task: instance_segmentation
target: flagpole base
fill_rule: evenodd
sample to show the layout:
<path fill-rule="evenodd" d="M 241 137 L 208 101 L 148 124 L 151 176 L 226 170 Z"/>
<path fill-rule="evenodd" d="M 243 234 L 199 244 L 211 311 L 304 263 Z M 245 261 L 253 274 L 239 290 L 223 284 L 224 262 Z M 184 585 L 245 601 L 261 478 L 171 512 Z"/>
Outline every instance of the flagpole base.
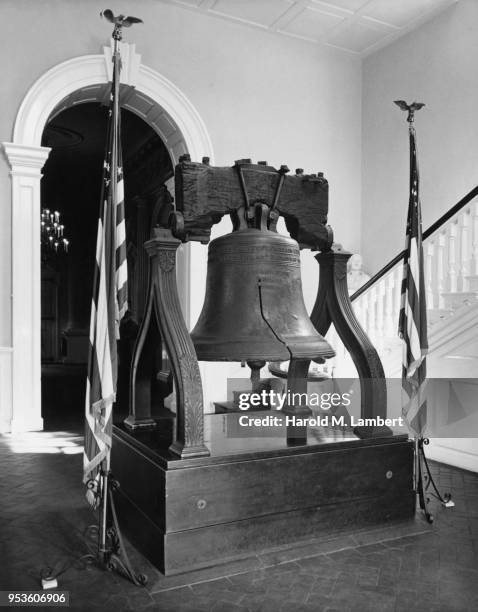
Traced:
<path fill-rule="evenodd" d="M 441 502 L 443 506 L 448 508 L 456 506 L 450 493 L 441 494 L 438 489 L 432 476 L 424 451 L 424 446 L 429 444 L 429 438 L 420 437 L 415 440 L 416 465 L 415 474 L 415 489 L 418 497 L 420 509 L 423 510 L 426 519 L 429 524 L 433 523 L 434 517 L 430 510 L 429 505 L 430 499 L 428 490 L 431 484 L 433 491 L 429 493 Z"/>
<path fill-rule="evenodd" d="M 80 559 L 87 565 L 95 565 L 103 570 L 114 571 L 128 579 L 137 586 L 144 586 L 147 582 L 147 577 L 143 574 L 134 572 L 126 552 L 117 517 L 113 493 L 119 486 L 119 482 L 111 476 L 111 472 L 101 472 L 101 498 L 98 505 L 101 509 L 97 525 L 90 525 L 85 531 L 85 537 L 90 553 Z"/>

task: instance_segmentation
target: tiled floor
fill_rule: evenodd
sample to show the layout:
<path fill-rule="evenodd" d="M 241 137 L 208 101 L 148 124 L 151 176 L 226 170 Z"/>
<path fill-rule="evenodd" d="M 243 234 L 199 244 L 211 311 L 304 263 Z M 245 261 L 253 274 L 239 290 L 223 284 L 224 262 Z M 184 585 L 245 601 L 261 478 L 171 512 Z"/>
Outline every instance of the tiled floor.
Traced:
<path fill-rule="evenodd" d="M 435 503 L 435 523 L 430 527 L 419 513 L 413 523 L 401 524 L 332 538 L 326 542 L 315 541 L 186 575 L 165 578 L 133 550 L 131 556 L 136 568 L 148 574 L 149 582 L 145 588 L 135 587 L 119 576 L 93 568 L 69 567 L 59 578 L 59 587 L 70 592 L 71 607 L 78 610 L 125 610 L 245 612 L 389 611 L 433 611 L 478 610 L 478 475 L 434 464 L 433 469 L 441 488 L 452 492 L 457 507 L 448 510 Z M 46 432 L 19 437 L 0 436 L 0 589 L 38 590 L 41 569 L 48 566 L 67 567 L 86 552 L 82 535 L 84 528 L 95 519 L 84 500 L 81 479 L 81 438 L 69 432 Z"/>

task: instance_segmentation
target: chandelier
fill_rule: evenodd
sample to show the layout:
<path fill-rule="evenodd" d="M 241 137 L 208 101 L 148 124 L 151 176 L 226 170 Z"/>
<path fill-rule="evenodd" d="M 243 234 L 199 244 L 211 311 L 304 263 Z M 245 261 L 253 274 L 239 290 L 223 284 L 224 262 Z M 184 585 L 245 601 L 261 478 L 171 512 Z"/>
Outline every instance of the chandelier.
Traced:
<path fill-rule="evenodd" d="M 45 207 L 41 213 L 41 246 L 49 251 L 57 253 L 60 251 L 68 254 L 69 240 L 64 237 L 64 226 L 60 221 L 60 213 L 57 211 L 51 211 Z"/>

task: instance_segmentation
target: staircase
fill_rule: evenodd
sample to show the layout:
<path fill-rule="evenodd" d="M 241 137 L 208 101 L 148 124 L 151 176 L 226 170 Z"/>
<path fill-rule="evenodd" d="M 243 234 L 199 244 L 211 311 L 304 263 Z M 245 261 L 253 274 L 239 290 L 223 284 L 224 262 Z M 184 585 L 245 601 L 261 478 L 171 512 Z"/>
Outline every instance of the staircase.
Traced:
<path fill-rule="evenodd" d="M 478 186 L 471 191 L 423 234 L 424 259 L 428 324 L 429 353 L 427 359 L 428 378 L 465 379 L 468 385 L 476 385 L 475 393 L 468 397 L 478 397 Z M 377 274 L 351 296 L 354 312 L 375 346 L 381 358 L 387 379 L 401 377 L 402 344 L 397 332 L 399 315 L 403 256 L 402 251 Z M 430 457 L 478 472 L 478 438 L 463 438 L 463 421 L 456 430 L 458 438 L 435 437 L 430 447 Z M 355 366 L 335 330 L 331 328 L 327 336 L 337 354 L 331 366 L 335 378 L 357 377 Z M 465 406 L 467 435 L 478 435 L 478 401 L 469 399 L 474 405 Z M 438 399 L 436 405 L 430 407 L 429 413 L 435 425 L 440 422 L 440 414 L 447 409 Z"/>

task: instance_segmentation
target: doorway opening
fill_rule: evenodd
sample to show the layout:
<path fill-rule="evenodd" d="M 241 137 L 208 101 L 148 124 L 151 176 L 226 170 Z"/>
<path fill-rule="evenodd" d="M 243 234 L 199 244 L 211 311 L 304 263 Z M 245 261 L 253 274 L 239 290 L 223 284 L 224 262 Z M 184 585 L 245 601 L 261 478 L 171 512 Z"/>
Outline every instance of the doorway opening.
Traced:
<path fill-rule="evenodd" d="M 42 136 L 46 125 L 63 110 L 81 103 L 106 102 L 111 80 L 111 47 L 104 47 L 101 54 L 75 57 L 55 65 L 33 83 L 22 101 L 15 119 L 12 142 L 2 142 L 2 146 L 11 169 L 12 227 L 11 257 L 12 267 L 12 349 L 2 360 L 9 373 L 6 388 L 7 401 L 0 404 L 0 428 L 2 432 L 19 432 L 40 430 L 44 428 L 41 412 L 41 314 L 40 218 L 41 210 L 40 185 L 44 165 L 51 150 L 41 145 Z M 133 45 L 121 43 L 122 65 L 121 106 L 142 118 L 161 137 L 175 166 L 181 154 L 189 153 L 194 161 L 206 156 L 214 163 L 214 153 L 207 129 L 198 111 L 185 94 L 171 81 L 142 62 Z M 206 263 L 204 258 L 194 253 L 196 244 L 186 246 L 178 258 L 178 284 L 186 322 L 190 325 L 197 313 L 191 302 L 195 287 L 205 281 Z"/>
<path fill-rule="evenodd" d="M 102 176 L 108 108 L 99 102 L 82 102 L 55 113 L 45 126 L 41 144 L 52 149 L 43 170 L 44 174 L 41 185 L 41 207 L 51 214 L 60 213 L 63 237 L 68 240 L 67 251 L 59 244 L 57 248 L 44 243 L 41 248 L 41 346 L 42 412 L 45 428 L 52 429 L 74 426 L 83 422 L 89 337 L 89 326 Z M 135 339 L 143 314 L 147 288 L 149 263 L 143 244 L 149 237 L 153 218 L 165 222 L 173 201 L 165 184 L 173 175 L 173 165 L 169 151 L 156 131 L 135 113 L 122 108 L 122 144 L 125 185 L 125 213 L 127 244 L 129 310 L 123 319 L 119 347 L 118 399 L 115 409 L 118 417 L 128 413 L 129 363 Z"/>

